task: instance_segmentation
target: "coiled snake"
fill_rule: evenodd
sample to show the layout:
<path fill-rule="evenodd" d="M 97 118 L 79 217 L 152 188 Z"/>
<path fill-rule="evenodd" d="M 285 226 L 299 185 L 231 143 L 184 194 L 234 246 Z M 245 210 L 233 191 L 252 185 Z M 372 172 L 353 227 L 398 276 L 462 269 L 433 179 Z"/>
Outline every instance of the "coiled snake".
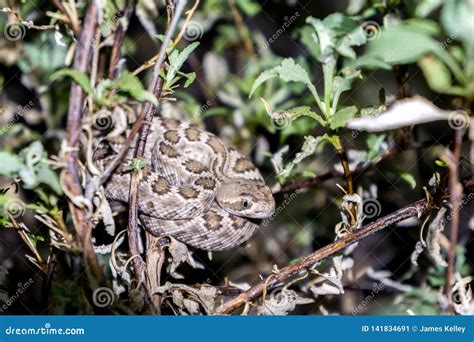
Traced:
<path fill-rule="evenodd" d="M 146 229 L 156 236 L 168 235 L 194 247 L 210 251 L 225 250 L 241 244 L 249 239 L 255 232 L 258 227 L 258 220 L 270 217 L 274 213 L 275 202 L 259 171 L 248 159 L 232 148 L 226 147 L 222 141 L 213 134 L 195 127 L 186 122 L 167 118 L 156 118 L 152 124 L 145 148 L 144 155 L 148 162 L 142 170 L 142 176 L 138 190 L 138 207 L 140 220 Z M 105 193 L 109 199 L 128 203 L 131 172 L 126 170 L 133 157 L 133 148 L 132 148 L 106 184 Z M 105 148 L 103 144 L 94 152 L 93 158 L 99 169 L 103 170 L 120 148 L 120 144 L 109 144 Z"/>

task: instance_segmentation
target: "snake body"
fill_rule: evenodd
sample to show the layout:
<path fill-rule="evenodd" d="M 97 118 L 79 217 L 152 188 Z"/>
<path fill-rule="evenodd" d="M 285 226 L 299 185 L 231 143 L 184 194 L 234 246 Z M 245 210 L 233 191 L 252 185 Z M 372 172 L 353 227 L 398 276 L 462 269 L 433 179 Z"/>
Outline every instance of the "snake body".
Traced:
<path fill-rule="evenodd" d="M 188 122 L 167 118 L 156 118 L 151 126 L 144 153 L 147 163 L 141 172 L 141 178 L 138 190 L 138 207 L 140 220 L 145 228 L 153 234 L 159 236 L 168 235 L 196 248 L 212 251 L 229 249 L 245 242 L 253 235 L 258 227 L 258 220 L 270 217 L 274 213 L 275 202 L 259 171 L 251 161 L 234 149 L 228 147 L 215 135 L 193 126 Z M 106 198 L 128 203 L 131 172 L 126 170 L 134 156 L 132 147 L 121 164 L 110 178 L 105 188 Z M 120 144 L 100 145 L 93 157 L 97 166 L 103 170 L 120 148 Z"/>

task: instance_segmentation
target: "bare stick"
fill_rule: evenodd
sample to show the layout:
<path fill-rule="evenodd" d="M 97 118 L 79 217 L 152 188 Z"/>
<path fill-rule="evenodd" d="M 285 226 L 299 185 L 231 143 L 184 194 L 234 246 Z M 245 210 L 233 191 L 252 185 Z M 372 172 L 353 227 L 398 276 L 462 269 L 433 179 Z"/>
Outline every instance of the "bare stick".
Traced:
<path fill-rule="evenodd" d="M 239 308 L 254 300 L 262 294 L 264 290 L 273 288 L 301 272 L 310 268 L 322 260 L 331 256 L 345 248 L 375 233 L 392 225 L 414 216 L 419 216 L 429 212 L 432 208 L 433 203 L 428 203 L 426 199 L 422 199 L 366 225 L 358 230 L 348 234 L 342 238 L 328 245 L 317 250 L 311 254 L 284 268 L 270 278 L 263 280 L 238 296 L 222 305 L 216 309 L 215 314 L 219 315 L 226 314 L 230 314 Z M 474 189 L 474 176 L 465 180 L 463 184 L 466 192 L 472 192 Z"/>
<path fill-rule="evenodd" d="M 140 282 L 142 278 L 143 265 L 140 258 L 136 257 L 140 255 L 139 248 L 139 235 L 137 211 L 138 195 L 138 189 L 139 181 L 137 172 L 133 172 L 130 185 L 129 212 L 128 236 L 130 252 L 133 259 L 134 273 L 136 280 Z M 176 7 L 173 17 L 169 26 L 164 40 L 161 46 L 158 59 L 155 65 L 152 78 L 148 88 L 149 91 L 155 93 L 158 100 L 160 100 L 163 82 L 159 75 L 162 69 L 163 64 L 166 57 L 166 52 L 173 35 L 182 12 L 187 1 L 185 0 L 179 0 Z M 143 156 L 146 143 L 150 127 L 148 123 L 141 127 L 139 137 L 134 155 L 135 159 Z M 155 107 L 148 103 L 146 103 L 140 116 L 145 118 L 147 122 L 152 122 L 155 112 Z"/>
<path fill-rule="evenodd" d="M 448 265 L 446 271 L 446 279 L 445 292 L 450 304 L 452 304 L 452 300 L 451 291 L 454 279 L 456 252 L 458 236 L 459 222 L 459 213 L 462 194 L 462 186 L 459 180 L 459 166 L 461 154 L 462 140 L 464 133 L 464 129 L 461 128 L 454 131 L 453 152 L 448 154 L 449 158 L 449 190 L 451 211 L 450 230 L 450 246 L 448 250 Z"/>
<path fill-rule="evenodd" d="M 121 50 L 126 31 L 128 27 L 130 19 L 135 7 L 136 0 L 130 0 L 124 12 L 123 18 L 123 22 L 119 22 L 117 30 L 115 33 L 115 37 L 111 53 L 109 69 L 109 79 L 116 79 L 119 75 L 118 64 L 121 58 Z"/>
<path fill-rule="evenodd" d="M 428 211 L 426 200 L 421 200 L 377 220 L 357 230 L 301 259 L 297 262 L 280 270 L 280 272 L 272 277 L 267 281 L 264 280 L 238 296 L 222 305 L 215 311 L 215 314 L 229 314 L 245 304 L 260 296 L 265 288 L 270 289 L 302 271 L 307 269 L 324 259 L 352 244 L 380 230 L 410 217 L 422 214 Z"/>
<path fill-rule="evenodd" d="M 63 172 L 62 177 L 67 193 L 76 198 L 83 197 L 80 172 L 78 163 L 79 157 L 79 138 L 81 130 L 82 110 L 84 105 L 83 96 L 83 90 L 80 85 L 73 81 L 71 87 L 68 112 L 67 117 L 67 150 L 65 154 L 66 169 Z M 102 283 L 104 279 L 102 272 L 98 264 L 88 230 L 89 230 L 87 207 L 77 207 L 70 199 L 69 206 L 73 221 L 77 234 L 79 245 L 84 255 L 86 267 L 90 269 L 91 273 L 98 282 Z M 98 9 L 95 1 L 91 1 L 88 8 L 77 46 L 74 62 L 74 69 L 86 74 L 91 58 L 91 45 L 98 22 Z"/>

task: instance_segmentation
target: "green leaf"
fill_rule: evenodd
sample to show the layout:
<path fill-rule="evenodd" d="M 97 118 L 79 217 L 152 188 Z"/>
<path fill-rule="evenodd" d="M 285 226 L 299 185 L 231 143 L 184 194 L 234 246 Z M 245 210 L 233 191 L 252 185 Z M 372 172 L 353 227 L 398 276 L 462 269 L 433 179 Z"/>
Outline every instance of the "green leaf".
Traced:
<path fill-rule="evenodd" d="M 427 34 L 431 36 L 436 36 L 440 34 L 441 32 L 441 28 L 437 23 L 432 20 L 416 18 L 412 18 L 404 21 L 404 25 L 411 30 L 412 30 Z"/>
<path fill-rule="evenodd" d="M 65 76 L 71 77 L 77 83 L 81 86 L 86 93 L 90 94 L 94 91 L 93 90 L 90 84 L 88 77 L 84 74 L 74 69 L 61 69 L 51 75 L 50 80 L 53 82 Z"/>
<path fill-rule="evenodd" d="M 39 235 L 29 234 L 31 233 L 26 233 L 27 236 L 31 244 L 32 244 L 35 248 L 38 241 L 44 242 L 44 237 Z"/>
<path fill-rule="evenodd" d="M 325 58 L 332 53 L 335 42 L 335 32 L 328 27 L 320 20 L 309 16 L 306 20 L 307 23 L 312 25 L 316 34 L 312 36 L 316 42 L 319 49 L 318 58 L 320 61 Z M 331 21 L 331 16 L 328 17 Z"/>
<path fill-rule="evenodd" d="M 375 135 L 377 134 L 370 134 L 367 138 L 366 143 L 369 149 L 368 152 L 367 158 L 368 160 L 372 160 L 376 158 L 380 153 L 380 149 L 382 144 L 383 143 L 386 136 L 385 134 Z"/>
<path fill-rule="evenodd" d="M 192 73 L 188 73 L 184 74 L 184 76 L 186 79 L 186 81 L 183 87 L 186 88 L 193 83 L 196 78 L 196 73 L 194 72 L 190 72 Z"/>
<path fill-rule="evenodd" d="M 331 122 L 330 127 L 333 131 L 341 127 L 344 127 L 347 122 L 354 117 L 357 113 L 358 112 L 357 107 L 353 106 L 348 106 L 350 107 L 344 107 L 338 110 L 334 116 L 333 115 Z"/>
<path fill-rule="evenodd" d="M 194 42 L 189 45 L 180 52 L 174 49 L 170 54 L 168 58 L 169 62 L 169 68 L 168 72 L 166 76 L 166 82 L 168 83 L 172 81 L 175 77 L 177 73 L 181 68 L 186 60 L 192 52 L 196 49 L 200 42 Z"/>
<path fill-rule="evenodd" d="M 440 167 L 444 168 L 448 168 L 449 166 L 445 161 L 441 160 L 437 159 L 439 160 L 435 160 L 435 164 Z"/>
<path fill-rule="evenodd" d="M 443 93 L 450 89 L 451 85 L 451 75 L 448 68 L 446 66 L 441 60 L 433 56 L 425 56 L 418 63 L 423 72 L 428 84 L 432 90 Z"/>
<path fill-rule="evenodd" d="M 278 76 L 277 68 L 279 68 L 280 67 L 275 67 L 275 68 L 268 70 L 264 71 L 258 76 L 253 85 L 250 92 L 249 97 L 250 98 L 251 98 L 253 94 L 258 87 L 265 82 L 270 79 Z"/>
<path fill-rule="evenodd" d="M 145 90 L 142 83 L 140 82 L 139 78 L 127 70 L 124 70 L 118 79 L 113 84 L 121 91 L 129 94 L 133 98 L 139 101 L 147 101 L 152 103 L 156 105 L 158 102 L 155 95 Z"/>
<path fill-rule="evenodd" d="M 248 0 L 240 0 L 235 2 L 238 7 L 248 16 L 253 16 L 259 12 L 261 7 L 259 3 L 254 1 Z"/>
<path fill-rule="evenodd" d="M 147 160 L 145 157 L 141 157 L 139 158 L 134 158 L 130 163 L 130 164 L 125 167 L 125 171 L 134 171 L 142 169 L 147 166 Z"/>
<path fill-rule="evenodd" d="M 322 105 L 315 87 L 311 82 L 308 74 L 304 68 L 298 64 L 291 58 L 285 58 L 280 65 L 269 70 L 263 72 L 258 76 L 253 85 L 249 96 L 250 98 L 256 89 L 256 88 L 269 79 L 278 76 L 283 80 L 287 82 L 301 82 L 305 84 L 309 89 L 313 95 L 321 110 L 324 108 Z"/>
<path fill-rule="evenodd" d="M 378 59 L 392 65 L 399 64 L 403 64 L 416 62 L 422 56 L 437 50 L 438 46 L 437 42 L 427 35 L 400 25 L 382 31 L 379 37 L 371 41 L 368 45 L 368 50 L 365 56 Z"/>
<path fill-rule="evenodd" d="M 470 0 L 451 0 L 447 1 L 444 1 L 444 5 L 440 15 L 441 22 L 448 36 L 453 39 L 456 39 L 463 42 L 467 51 L 474 52 L 474 44 L 473 40 L 474 24 L 473 16 L 474 10 L 474 1 Z"/>
<path fill-rule="evenodd" d="M 355 60 L 347 62 L 347 66 L 349 66 L 353 68 L 359 68 L 364 67 L 370 69 L 378 69 L 391 70 L 393 66 L 380 59 L 376 57 L 364 55 L 360 57 Z"/>
<path fill-rule="evenodd" d="M 313 29 L 308 26 L 306 26 L 301 29 L 299 33 L 301 38 L 300 37 L 301 42 L 305 45 L 312 57 L 316 59 L 319 57 L 320 53 L 318 40 Z"/>
<path fill-rule="evenodd" d="M 395 173 L 411 186 L 412 190 L 416 188 L 416 181 L 413 175 L 412 175 L 406 171 L 395 166 L 393 168 Z"/>
<path fill-rule="evenodd" d="M 0 175 L 2 175 L 12 177 L 23 167 L 23 165 L 20 159 L 15 155 L 8 153 L 9 152 L 0 151 Z"/>
<path fill-rule="evenodd" d="M 56 194 L 61 195 L 63 194 L 59 181 L 58 176 L 51 168 L 46 162 L 42 161 L 36 167 L 36 176 L 38 182 L 41 183 L 47 184 L 49 186 L 54 190 Z"/>

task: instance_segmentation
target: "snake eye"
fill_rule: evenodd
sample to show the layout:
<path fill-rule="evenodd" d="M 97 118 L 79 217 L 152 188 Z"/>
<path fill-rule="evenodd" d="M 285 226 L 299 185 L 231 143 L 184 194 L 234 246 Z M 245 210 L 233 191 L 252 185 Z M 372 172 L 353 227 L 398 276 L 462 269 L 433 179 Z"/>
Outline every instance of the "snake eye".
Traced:
<path fill-rule="evenodd" d="M 243 204 L 243 208 L 245 209 L 249 207 L 249 202 L 246 200 L 244 200 L 242 206 Z"/>

